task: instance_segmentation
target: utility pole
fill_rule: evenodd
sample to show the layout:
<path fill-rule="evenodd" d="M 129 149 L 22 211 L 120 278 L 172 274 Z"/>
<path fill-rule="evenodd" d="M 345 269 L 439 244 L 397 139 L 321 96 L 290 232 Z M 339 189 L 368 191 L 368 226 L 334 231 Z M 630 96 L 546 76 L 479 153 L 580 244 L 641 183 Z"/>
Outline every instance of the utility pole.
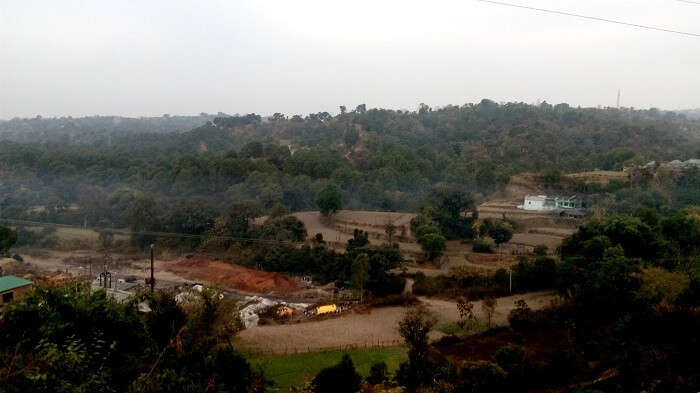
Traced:
<path fill-rule="evenodd" d="M 512 268 L 509 268 L 509 292 L 512 293 Z"/>
<path fill-rule="evenodd" d="M 108 289 L 106 288 L 111 288 L 111 282 L 112 276 L 111 272 L 108 271 L 108 256 L 109 255 L 105 254 L 103 265 L 103 271 L 100 275 L 100 280 L 103 288 Z"/>
<path fill-rule="evenodd" d="M 154 276 L 154 244 L 151 244 L 150 247 L 150 290 L 153 295 L 154 292 L 155 281 Z"/>

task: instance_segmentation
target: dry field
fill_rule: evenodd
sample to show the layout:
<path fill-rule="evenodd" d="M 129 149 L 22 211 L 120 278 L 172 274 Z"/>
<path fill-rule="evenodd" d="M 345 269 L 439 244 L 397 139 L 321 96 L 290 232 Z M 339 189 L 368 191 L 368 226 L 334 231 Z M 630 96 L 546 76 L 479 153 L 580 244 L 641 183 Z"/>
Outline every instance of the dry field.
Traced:
<path fill-rule="evenodd" d="M 479 218 L 482 219 L 487 218 L 502 219 L 504 216 L 511 219 L 518 219 L 516 220 L 537 218 L 546 219 L 550 219 L 558 217 L 548 213 L 518 209 L 517 206 L 523 203 L 523 198 L 525 194 L 523 194 L 517 199 L 511 199 L 507 200 L 503 199 L 497 199 L 488 201 L 483 203 L 478 206 Z"/>
<path fill-rule="evenodd" d="M 294 351 L 317 350 L 342 346 L 358 346 L 396 343 L 401 341 L 397 327 L 407 308 L 402 307 L 385 307 L 373 309 L 370 313 L 351 313 L 338 318 L 296 324 L 259 326 L 242 331 L 239 335 L 244 345 L 250 349 L 271 352 L 289 353 Z M 499 298 L 493 320 L 496 325 L 507 324 L 507 315 L 514 307 L 514 302 L 519 299 L 524 299 L 532 309 L 540 309 L 549 305 L 556 296 L 552 291 L 543 291 Z M 456 303 L 440 300 L 421 298 L 421 302 L 434 311 L 438 319 L 438 325 L 454 323 L 459 319 Z M 486 320 L 481 310 L 481 301 L 476 301 L 474 309 L 479 320 Z M 430 338 L 437 339 L 443 334 L 433 330 Z"/>
<path fill-rule="evenodd" d="M 384 237 L 378 238 L 372 235 L 373 233 L 384 234 L 383 226 L 386 224 L 386 219 L 393 219 L 397 222 L 407 226 L 414 214 L 408 213 L 348 211 L 341 211 L 335 216 L 333 226 L 327 225 L 321 221 L 321 214 L 317 211 L 293 213 L 292 214 L 305 224 L 309 237 L 313 237 L 316 233 L 321 233 L 326 241 L 340 249 L 344 249 L 347 241 L 353 237 L 352 233 L 355 228 L 370 232 L 369 240 L 373 244 L 381 244 L 387 241 Z M 400 249 L 408 253 L 421 253 L 421 248 L 417 243 L 403 242 L 399 242 Z M 381 226 L 381 229 L 375 227 L 375 221 L 377 226 Z"/>
<path fill-rule="evenodd" d="M 564 238 L 572 234 L 583 221 L 579 219 L 560 217 L 558 215 L 533 211 L 519 210 L 516 206 L 523 201 L 499 199 L 489 201 L 479 205 L 478 210 L 480 219 L 490 218 L 497 219 L 507 218 L 515 221 L 520 225 L 519 233 L 515 233 L 509 243 L 505 246 L 506 252 L 517 251 L 523 247 L 528 250 L 536 245 L 545 245 L 551 250 L 556 249 Z"/>
<path fill-rule="evenodd" d="M 396 226 L 404 225 L 409 226 L 412 218 L 417 215 L 414 213 L 388 212 L 366 211 L 349 211 L 345 210 L 337 213 L 335 217 L 336 220 L 341 223 L 358 224 L 365 226 L 371 225 L 375 227 L 380 228 L 383 232 L 383 228 L 386 224 L 390 223 Z"/>
<path fill-rule="evenodd" d="M 533 247 L 539 245 L 545 245 L 551 250 L 556 249 L 561 243 L 563 239 L 566 235 L 550 235 L 546 234 L 526 233 L 515 233 L 509 243 L 511 246 L 516 245 L 520 245 L 529 246 Z"/>
<path fill-rule="evenodd" d="M 535 219 L 537 226 L 524 225 L 523 233 L 515 233 L 511 242 L 502 246 L 497 254 L 481 254 L 471 252 L 471 244 L 458 241 L 449 241 L 441 265 L 441 269 L 431 269 L 427 267 L 425 271 L 426 275 L 435 275 L 444 274 L 450 267 L 464 265 L 491 270 L 509 266 L 517 262 L 516 255 L 524 253 L 539 245 L 545 245 L 553 251 L 561 243 L 562 239 L 572 233 L 579 221 L 535 212 L 525 212 L 515 208 L 515 203 L 503 200 L 496 200 L 478 206 L 480 218 L 492 217 L 500 219 L 504 210 L 509 218 L 515 213 L 521 213 L 529 219 Z M 319 212 L 301 212 L 292 214 L 305 223 L 309 237 L 313 237 L 317 233 L 321 233 L 326 241 L 333 247 L 343 251 L 355 228 L 368 231 L 370 243 L 381 244 L 387 241 L 383 228 L 388 221 L 399 227 L 404 224 L 410 233 L 410 219 L 416 215 L 412 213 L 353 211 L 340 211 L 330 224 L 323 223 Z M 398 243 L 406 258 L 410 261 L 422 258 L 423 253 L 419 244 L 409 236 L 401 237 L 395 235 L 393 240 Z M 518 217 L 517 222 L 522 222 Z M 415 267 L 421 269 L 426 267 Z"/>
<path fill-rule="evenodd" d="M 583 172 L 568 174 L 567 173 L 566 177 L 577 180 L 581 180 L 587 183 L 594 183 L 602 185 L 607 185 L 611 180 L 624 181 L 630 180 L 628 173 L 621 171 L 607 171 L 599 170 L 597 171 Z"/>

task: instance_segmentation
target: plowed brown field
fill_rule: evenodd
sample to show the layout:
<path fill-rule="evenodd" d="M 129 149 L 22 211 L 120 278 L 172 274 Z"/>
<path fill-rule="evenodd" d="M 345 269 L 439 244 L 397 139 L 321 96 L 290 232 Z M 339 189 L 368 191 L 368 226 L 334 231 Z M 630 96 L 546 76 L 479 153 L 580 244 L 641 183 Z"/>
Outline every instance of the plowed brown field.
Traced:
<path fill-rule="evenodd" d="M 259 293 L 290 293 L 301 289 L 296 278 L 277 273 L 260 271 L 221 261 L 213 260 L 202 257 L 187 258 L 167 265 L 167 270 L 187 279 L 206 282 L 230 289 Z"/>

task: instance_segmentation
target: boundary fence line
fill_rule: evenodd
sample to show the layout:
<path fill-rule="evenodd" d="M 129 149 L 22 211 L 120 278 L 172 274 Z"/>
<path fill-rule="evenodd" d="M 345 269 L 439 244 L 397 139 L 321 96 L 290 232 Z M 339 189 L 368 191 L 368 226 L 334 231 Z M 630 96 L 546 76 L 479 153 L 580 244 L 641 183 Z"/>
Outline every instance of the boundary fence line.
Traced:
<path fill-rule="evenodd" d="M 334 352 L 362 351 L 366 351 L 383 348 L 400 347 L 405 345 L 403 340 L 394 339 L 396 340 L 369 340 L 362 343 L 348 344 L 344 344 L 329 346 L 318 347 L 310 346 L 296 346 L 274 347 L 271 346 L 263 348 L 257 347 L 244 347 L 244 350 L 254 356 L 279 355 L 285 355 Z"/>

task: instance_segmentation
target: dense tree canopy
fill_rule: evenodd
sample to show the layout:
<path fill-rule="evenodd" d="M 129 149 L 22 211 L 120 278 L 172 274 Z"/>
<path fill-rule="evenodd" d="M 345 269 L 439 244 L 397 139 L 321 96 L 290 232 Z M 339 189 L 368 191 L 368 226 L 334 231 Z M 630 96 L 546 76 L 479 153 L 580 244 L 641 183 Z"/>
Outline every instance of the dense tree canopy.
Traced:
<path fill-rule="evenodd" d="M 335 185 L 331 184 L 326 187 L 321 191 L 317 197 L 317 204 L 321 212 L 324 216 L 328 216 L 337 212 L 341 208 L 342 204 L 342 194 L 340 189 Z"/>
<path fill-rule="evenodd" d="M 17 232 L 8 227 L 0 226 L 0 256 L 6 255 L 11 247 L 17 242 Z"/>
<path fill-rule="evenodd" d="M 700 149 L 697 136 L 698 123 L 672 113 L 657 111 L 573 108 L 565 104 L 533 106 L 520 103 L 499 104 L 486 100 L 479 103 L 419 110 L 415 112 L 372 109 L 362 106 L 334 117 L 325 112 L 291 117 L 280 114 L 266 120 L 255 114 L 239 116 L 205 116 L 183 119 L 174 116 L 149 119 L 84 118 L 80 119 L 17 119 L 0 123 L 1 206 L 4 217 L 20 218 L 97 226 L 128 226 L 124 213 L 135 201 L 154 197 L 163 215 L 185 202 L 214 208 L 220 214 L 237 201 L 255 199 L 265 211 L 280 204 L 293 211 L 316 209 L 317 196 L 332 183 L 342 191 L 343 206 L 353 209 L 415 210 L 428 203 L 437 207 L 433 218 L 447 238 L 468 237 L 468 222 L 456 218 L 457 209 L 466 220 L 471 196 L 488 194 L 506 183 L 512 175 L 526 171 L 542 173 L 545 180 L 555 184 L 566 172 L 600 169 L 619 169 L 629 164 L 692 158 Z M 650 177 L 647 181 L 659 181 L 663 192 L 640 184 L 609 208 L 624 206 L 626 200 L 638 199 L 631 204 L 690 205 L 700 196 L 700 177 L 697 170 L 662 178 Z M 451 195 L 442 191 L 456 189 L 467 193 Z"/>

